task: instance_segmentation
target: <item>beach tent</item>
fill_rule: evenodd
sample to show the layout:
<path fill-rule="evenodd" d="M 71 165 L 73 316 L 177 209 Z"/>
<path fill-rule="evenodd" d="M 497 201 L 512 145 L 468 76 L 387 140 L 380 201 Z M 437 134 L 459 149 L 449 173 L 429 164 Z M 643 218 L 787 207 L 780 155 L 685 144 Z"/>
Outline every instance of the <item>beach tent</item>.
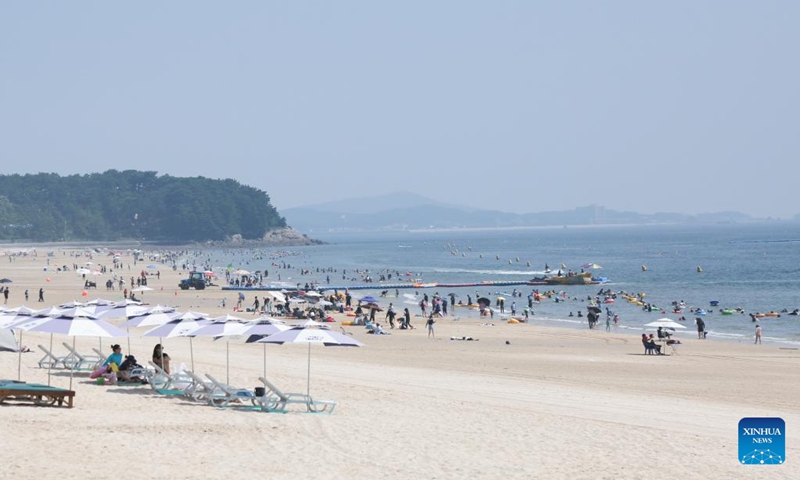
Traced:
<path fill-rule="evenodd" d="M 0 330 L 0 351 L 10 351 L 15 352 L 19 351 L 19 349 L 15 336 L 11 330 L 7 329 L 2 329 L 4 330 Z"/>

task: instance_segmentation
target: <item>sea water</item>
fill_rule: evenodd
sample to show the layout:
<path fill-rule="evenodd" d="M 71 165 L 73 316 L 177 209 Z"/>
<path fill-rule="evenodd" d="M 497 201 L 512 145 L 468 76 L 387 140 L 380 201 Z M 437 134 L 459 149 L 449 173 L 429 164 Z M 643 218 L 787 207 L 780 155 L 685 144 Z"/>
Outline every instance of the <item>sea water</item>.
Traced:
<path fill-rule="evenodd" d="M 587 328 L 586 320 L 568 314 L 586 313 L 587 299 L 602 289 L 646 294 L 645 301 L 666 309 L 649 312 L 620 298 L 613 304 L 601 304 L 620 316 L 620 325 L 612 328 L 638 333 L 644 331 L 643 325 L 665 316 L 674 320 L 686 316 L 684 336 L 697 336 L 690 307 L 703 308 L 708 312 L 703 318 L 710 338 L 752 342 L 754 326 L 748 313 L 800 309 L 800 222 L 775 222 L 741 225 L 612 226 L 556 228 L 325 233 L 310 235 L 327 245 L 239 250 L 213 250 L 201 254 L 216 269 L 231 267 L 270 272 L 267 281 L 294 284 L 318 283 L 321 288 L 363 285 L 362 275 L 366 270 L 374 280 L 374 289 L 351 292 L 355 298 L 369 294 L 377 298 L 385 288 L 377 281 L 381 273 L 393 273 L 387 283 L 412 282 L 452 284 L 526 280 L 543 275 L 546 264 L 555 272 L 563 266 L 578 273 L 584 265 L 595 264 L 601 268 L 584 268 L 595 276 L 609 279 L 602 285 L 572 286 L 490 286 L 448 288 L 390 289 L 382 302 L 420 314 L 418 303 L 423 294 L 457 295 L 457 302 L 480 296 L 494 300 L 499 294 L 505 297 L 506 314 L 515 301 L 519 318 L 533 289 L 543 292 L 553 290 L 566 293 L 567 301 L 546 300 L 534 305 L 531 323 Z M 800 317 L 782 313 L 778 316 L 759 319 L 765 340 L 800 345 Z M 478 318 L 477 310 L 452 306 L 449 313 L 465 320 Z M 683 314 L 672 313 L 672 301 L 687 303 Z M 720 309 L 741 308 L 748 314 L 721 315 Z M 597 328 L 605 330 L 605 311 Z M 522 297 L 511 297 L 515 290 L 522 293 Z M 497 314 L 494 322 L 508 318 Z"/>

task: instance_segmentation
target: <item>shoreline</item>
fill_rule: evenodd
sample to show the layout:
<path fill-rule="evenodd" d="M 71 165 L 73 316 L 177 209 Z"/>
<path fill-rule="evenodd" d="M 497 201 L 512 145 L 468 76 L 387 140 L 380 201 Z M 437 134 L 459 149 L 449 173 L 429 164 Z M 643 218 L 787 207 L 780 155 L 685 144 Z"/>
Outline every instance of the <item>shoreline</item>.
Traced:
<path fill-rule="evenodd" d="M 666 472 L 685 479 L 732 478 L 762 479 L 791 478 L 786 467 L 745 467 L 737 462 L 737 423 L 744 417 L 781 417 L 792 430 L 800 423 L 800 352 L 768 344 L 757 346 L 718 341 L 684 341 L 676 355 L 647 355 L 635 331 L 595 332 L 576 323 L 572 328 L 540 316 L 528 324 L 508 324 L 496 315 L 491 327 L 479 316 L 442 317 L 435 325 L 435 339 L 428 338 L 422 317 L 412 316 L 413 330 L 388 329 L 390 335 L 368 335 L 363 327 L 343 326 L 352 337 L 366 344 L 361 348 L 328 348 L 316 345 L 256 345 L 207 339 L 142 337 L 147 328 L 132 328 L 129 338 L 75 337 L 77 350 L 88 354 L 116 343 L 146 365 L 156 343 L 162 343 L 176 370 L 182 366 L 252 392 L 263 372 L 284 391 L 309 392 L 316 398 L 339 402 L 333 414 L 306 414 L 295 408 L 284 414 L 264 413 L 245 408 L 216 408 L 180 397 L 160 395 L 147 386 L 96 385 L 85 372 L 74 375 L 75 406 L 71 409 L 3 406 L 8 434 L 0 444 L 7 456 L 6 475 L 73 479 L 118 477 L 116 470 L 88 456 L 102 445 L 141 453 L 145 460 L 126 463 L 126 478 L 220 478 L 235 468 L 239 475 L 256 476 L 268 469 L 272 478 L 436 479 L 463 478 L 541 478 L 561 480 L 580 478 L 638 479 Z M 24 289 L 45 288 L 45 302 L 36 302 L 35 292 L 26 304 L 34 308 L 99 297 L 120 301 L 120 290 L 91 289 L 83 296 L 83 277 L 72 272 L 43 271 L 47 257 L 40 254 L 0 263 L 0 275 L 13 278 L 8 307 L 22 304 Z M 158 277 L 150 276 L 141 300 L 217 316 L 229 313 L 250 321 L 258 315 L 233 311 L 231 293 L 218 288 L 182 291 L 176 285 L 185 273 L 165 268 Z M 16 378 L 20 357 L 22 381 L 47 384 L 48 371 L 36 365 L 51 337 L 48 333 L 23 332 L 23 344 L 33 348 L 33 353 L 0 352 L 0 378 Z M 106 262 L 85 257 L 82 251 L 57 251 L 52 263 Z M 71 375 L 60 369 L 49 377 L 53 386 L 67 389 Z M 131 256 L 123 255 L 123 276 L 135 275 L 147 262 L 134 267 Z M 54 335 L 52 352 L 62 356 L 71 337 Z M 314 461 L 286 461 L 312 448 Z M 339 332 L 347 315 L 335 313 L 331 328 Z M 787 457 L 800 456 L 800 445 L 787 442 Z M 648 460 L 632 469 L 631 451 Z M 592 439 L 588 449 L 576 439 Z M 401 296 L 384 299 L 401 305 Z M 32 452 L 48 451 L 47 459 Z M 192 448 L 180 447 L 191 438 Z"/>

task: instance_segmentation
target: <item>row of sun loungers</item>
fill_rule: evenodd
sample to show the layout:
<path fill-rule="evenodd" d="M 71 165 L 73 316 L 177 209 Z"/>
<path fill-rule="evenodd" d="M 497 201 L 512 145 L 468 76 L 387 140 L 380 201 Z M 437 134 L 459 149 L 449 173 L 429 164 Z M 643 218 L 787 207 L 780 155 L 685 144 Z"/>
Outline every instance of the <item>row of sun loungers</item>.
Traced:
<path fill-rule="evenodd" d="M 267 379 L 263 377 L 259 377 L 260 382 L 264 385 L 263 392 L 236 387 L 226 384 L 207 374 L 204 379 L 193 372 L 184 372 L 168 374 L 156 364 L 149 362 L 155 373 L 149 380 L 152 388 L 160 394 L 181 396 L 200 402 L 205 402 L 217 408 L 253 408 L 268 412 L 286 412 L 289 405 L 303 405 L 308 412 L 315 413 L 331 413 L 338 403 L 332 401 L 315 399 L 308 395 L 297 393 L 285 393 Z"/>
<path fill-rule="evenodd" d="M 302 405 L 307 412 L 317 413 L 325 412 L 331 413 L 338 403 L 332 401 L 316 399 L 304 393 L 285 393 L 265 377 L 258 377 L 264 387 L 252 390 L 228 385 L 209 375 L 205 375 L 205 379 L 193 372 L 181 372 L 169 374 L 153 362 L 149 362 L 150 368 L 138 368 L 130 372 L 128 376 L 145 378 L 152 389 L 159 394 L 180 396 L 199 402 L 205 402 L 217 408 L 240 408 L 244 407 L 269 412 L 286 412 L 289 405 Z M 64 356 L 57 356 L 42 345 L 38 345 L 44 355 L 38 364 L 42 368 L 81 371 L 93 371 L 106 360 L 106 356 L 97 349 L 93 349 L 96 355 L 84 355 L 74 349 L 65 341 L 63 345 L 69 353 Z M 71 407 L 72 397 L 68 396 L 68 402 Z M 65 396 L 57 400 L 60 405 Z"/>
<path fill-rule="evenodd" d="M 63 369 L 79 371 L 92 371 L 100 364 L 105 361 L 106 357 L 96 350 L 95 351 L 99 355 L 84 355 L 75 350 L 70 344 L 63 342 L 62 345 L 66 348 L 69 353 L 64 356 L 59 356 L 55 355 L 42 345 L 38 345 L 39 349 L 44 352 L 44 356 L 39 360 L 38 364 L 40 368 L 55 369 Z"/>

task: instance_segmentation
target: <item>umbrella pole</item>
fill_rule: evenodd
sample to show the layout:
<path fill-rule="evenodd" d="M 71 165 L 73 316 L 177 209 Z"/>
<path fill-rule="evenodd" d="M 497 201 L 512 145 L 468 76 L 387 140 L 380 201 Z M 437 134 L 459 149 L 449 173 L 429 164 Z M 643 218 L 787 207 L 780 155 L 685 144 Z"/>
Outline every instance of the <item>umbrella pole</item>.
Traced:
<path fill-rule="evenodd" d="M 195 369 L 194 365 L 193 350 L 193 346 L 192 337 L 188 337 L 190 338 L 190 359 L 192 367 L 192 371 L 194 374 Z M 163 347 L 162 350 L 163 352 Z"/>
<path fill-rule="evenodd" d="M 72 390 L 73 379 L 74 369 L 76 368 L 72 367 L 74 368 L 70 369 L 70 379 L 69 390 Z M 75 350 L 75 340 L 75 336 L 73 336 L 73 350 Z M 75 366 L 77 366 L 77 358 L 76 361 Z"/>
<path fill-rule="evenodd" d="M 229 386 L 230 385 L 229 376 L 229 341 L 226 341 L 226 382 Z"/>
<path fill-rule="evenodd" d="M 130 340 L 129 327 L 126 327 L 126 333 L 128 334 L 127 343 L 128 348 L 127 350 L 129 356 L 131 353 Z M 127 320 L 127 317 L 126 318 Z"/>
<path fill-rule="evenodd" d="M 265 379 L 266 377 L 266 367 L 267 363 L 266 358 L 266 343 L 264 343 L 263 346 L 263 373 Z"/>
<path fill-rule="evenodd" d="M 51 372 L 53 364 L 52 360 L 48 364 L 48 386 L 50 386 L 51 378 Z M 53 333 L 51 333 L 50 344 L 50 350 L 52 353 L 53 349 Z"/>
<path fill-rule="evenodd" d="M 20 337 L 18 347 L 18 381 L 21 381 L 21 365 L 22 345 L 22 336 L 23 338 L 22 330 L 20 330 Z"/>
<path fill-rule="evenodd" d="M 311 349 L 311 344 L 309 341 L 308 346 L 308 357 L 307 366 L 308 364 L 307 371 L 307 395 L 310 399 L 310 381 Z"/>

